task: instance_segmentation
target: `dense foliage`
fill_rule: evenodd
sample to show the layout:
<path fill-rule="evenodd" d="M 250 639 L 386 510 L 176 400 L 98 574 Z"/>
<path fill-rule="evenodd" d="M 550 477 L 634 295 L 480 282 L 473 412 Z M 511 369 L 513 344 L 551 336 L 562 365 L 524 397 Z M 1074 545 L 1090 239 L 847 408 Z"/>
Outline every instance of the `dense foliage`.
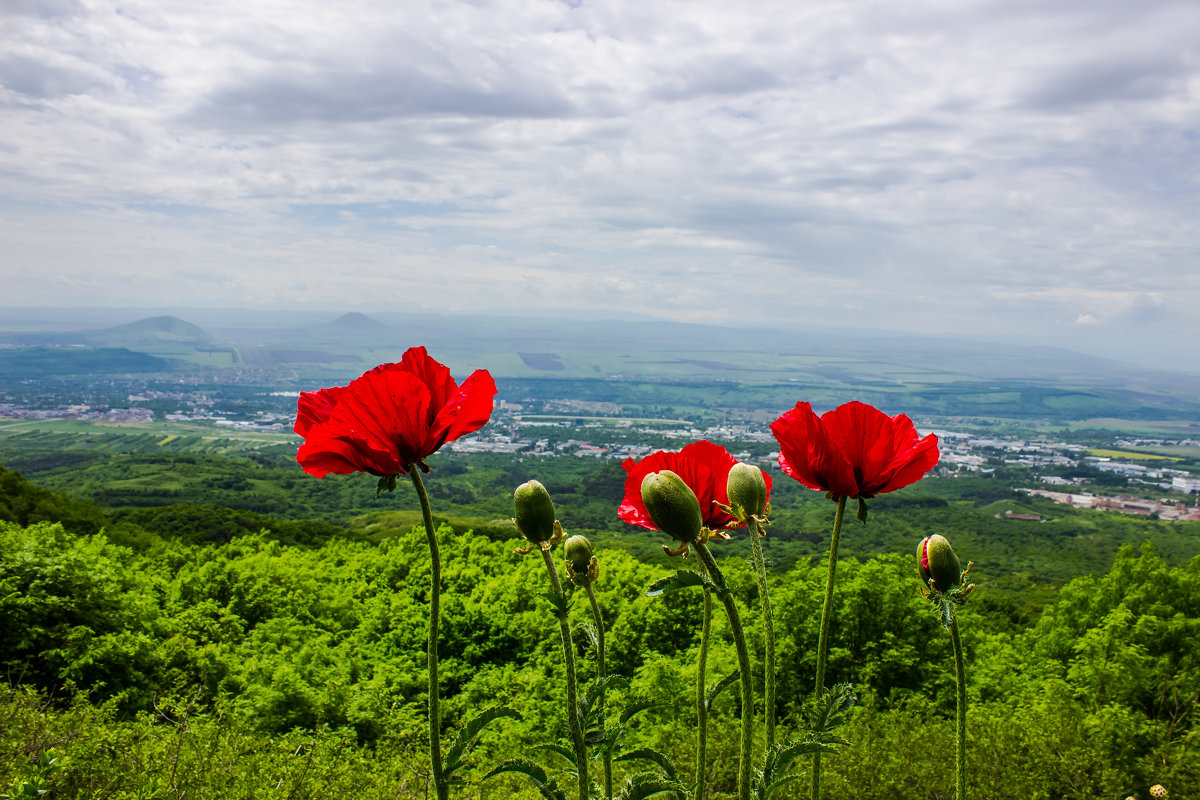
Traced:
<path fill-rule="evenodd" d="M 248 524 L 286 524 L 213 507 L 181 507 L 125 512 L 117 523 L 97 508 L 36 488 L 11 471 L 2 474 L 7 522 L 0 523 L 0 651 L 11 687 L 0 704 L 0 788 L 41 774 L 51 797 L 325 797 L 341 792 L 367 797 L 421 797 L 425 789 L 422 663 L 428 554 L 403 511 L 356 521 L 361 539 L 312 524 L 288 534 L 245 532 Z M 973 794 L 997 798 L 1145 797 L 1149 784 L 1164 783 L 1175 797 L 1200 793 L 1200 761 L 1193 718 L 1200 682 L 1195 642 L 1200 631 L 1200 562 L 1125 547 L 1107 569 L 1069 581 L 1042 610 L 986 583 L 962 614 L 970 677 Z M 911 555 L 844 561 L 837 592 L 830 679 L 852 683 L 861 698 L 844 732 L 850 743 L 826 764 L 828 796 L 939 798 L 951 793 L 953 687 L 949 640 L 918 593 Z M 562 667 L 540 559 L 512 555 L 512 542 L 443 527 L 439 533 L 445 564 L 443 667 L 447 728 L 455 729 L 470 710 L 501 702 L 522 710 L 524 720 L 500 722 L 482 736 L 462 798 L 529 791 L 504 777 L 481 784 L 481 774 L 503 757 L 522 752 L 562 770 L 531 745 L 561 735 Z M 627 539 L 615 536 L 601 544 L 598 593 L 609 630 L 609 668 L 632 679 L 612 702 L 648 698 L 665 704 L 644 716 L 629 742 L 656 747 L 690 768 L 690 683 L 697 644 L 698 597 L 684 592 L 648 599 L 642 590 L 666 569 L 634 555 Z M 879 503 L 869 526 L 849 530 L 845 540 L 867 550 L 893 535 L 915 544 L 922 519 L 970 526 L 954 539 L 962 555 L 998 554 L 977 569 L 987 579 L 1004 560 L 1029 567 L 1050 559 L 1057 542 L 1097 535 L 1097 526 L 1054 524 L 988 529 L 989 508 L 915 495 L 908 502 Z M 779 646 L 783 734 L 795 729 L 812 678 L 823 570 L 803 556 L 771 576 Z M 735 692 L 728 692 L 710 719 L 717 795 L 732 788 Z M 718 556 L 747 614 L 758 598 L 737 540 L 720 545 Z M 728 633 L 719 617 L 709 673 L 718 678 L 736 668 Z M 830 506 L 800 506 L 804 530 L 828 525 Z M 782 549 L 795 527 L 776 524 L 767 550 Z M 578 592 L 570 611 L 577 625 L 588 615 Z M 751 626 L 756 665 L 762 664 L 762 635 Z M 592 653 L 582 648 L 585 682 L 593 673 Z M 1142 521 L 1130 536 L 1156 529 Z"/>

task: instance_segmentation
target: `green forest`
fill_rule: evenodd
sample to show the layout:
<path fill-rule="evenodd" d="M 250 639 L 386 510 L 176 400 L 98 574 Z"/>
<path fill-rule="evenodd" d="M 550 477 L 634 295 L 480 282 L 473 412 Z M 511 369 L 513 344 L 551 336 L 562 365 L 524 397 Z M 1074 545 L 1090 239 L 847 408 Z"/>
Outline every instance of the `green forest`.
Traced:
<path fill-rule="evenodd" d="M 298 469 L 287 446 L 176 448 L 29 434 L 7 437 L 0 481 L 0 657 L 8 680 L 0 707 L 0 794 L 71 798 L 427 798 L 424 656 L 429 557 L 412 491 L 375 497 L 374 481 L 362 475 L 312 480 Z M 1200 746 L 1193 714 L 1200 694 L 1200 522 L 1175 523 L 1070 509 L 1015 494 L 1003 474 L 989 478 L 929 479 L 871 502 L 867 523 L 848 522 L 842 540 L 827 683 L 848 684 L 855 700 L 838 732 L 847 742 L 823 760 L 826 798 L 947 798 L 954 795 L 954 674 L 950 640 L 921 592 L 913 550 L 923 537 L 941 532 L 974 567 L 975 592 L 959 614 L 968 673 L 971 796 L 992 798 L 1144 798 L 1159 783 L 1174 797 L 1200 796 Z M 567 533 L 586 532 L 596 547 L 601 572 L 595 588 L 607 632 L 609 672 L 625 677 L 607 690 L 608 714 L 646 707 L 627 722 L 619 749 L 633 756 L 614 765 L 618 780 L 662 766 L 644 754 L 655 753 L 685 782 L 692 779 L 695 671 L 701 602 L 698 588 L 648 598 L 645 588 L 680 566 L 661 553 L 666 536 L 625 526 L 616 516 L 624 473 L 617 463 L 589 459 L 441 454 L 426 481 L 438 523 L 443 566 L 442 682 L 444 734 L 450 742 L 473 712 L 496 704 L 520 711 L 486 727 L 469 753 L 454 798 L 538 797 L 521 776 L 483 777 L 506 757 L 530 758 L 567 787 L 569 764 L 548 743 L 565 741 L 562 657 L 542 559 L 512 552 L 521 541 L 511 522 L 513 488 L 533 477 L 547 485 Z M 781 739 L 807 726 L 832 503 L 778 475 L 766 545 L 776 629 Z M 736 534 L 712 545 L 749 629 L 755 686 L 762 684 L 763 642 L 748 543 Z M 730 797 L 735 781 L 738 691 L 716 694 L 708 721 L 711 797 Z M 714 683 L 738 669 L 727 623 L 715 613 L 708 674 Z M 582 632 L 589 617 L 587 597 L 567 581 L 571 622 Z M 595 649 L 577 635 L 581 682 L 595 683 Z M 1042 522 L 1003 519 L 1005 510 L 1038 512 Z M 802 797 L 801 783 L 775 797 Z"/>

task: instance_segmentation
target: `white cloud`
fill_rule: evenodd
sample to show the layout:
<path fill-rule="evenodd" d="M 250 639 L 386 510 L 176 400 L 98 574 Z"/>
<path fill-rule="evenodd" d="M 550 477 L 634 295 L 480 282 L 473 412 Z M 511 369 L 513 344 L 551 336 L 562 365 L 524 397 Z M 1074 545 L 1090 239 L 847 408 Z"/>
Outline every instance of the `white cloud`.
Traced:
<path fill-rule="evenodd" d="M 1080 313 L 1076 318 L 1075 323 L 1076 325 L 1087 326 L 1096 325 L 1100 323 L 1095 316 L 1087 313 Z"/>
<path fill-rule="evenodd" d="M 768 2 L 750 8 L 708 0 L 667 7 L 628 0 L 603 4 L 390 2 L 106 2 L 6 5 L 0 32 L 0 210 L 0 275 L 42 275 L 41 282 L 12 282 L 9 303 L 162 303 L 310 303 L 369 309 L 409 297 L 471 309 L 509 308 L 524 296 L 518 276 L 536 274 L 545 300 L 694 319 L 728 306 L 753 309 L 765 321 L 890 327 L 921 332 L 962 331 L 1051 340 L 1082 327 L 1119 331 L 1133 345 L 1153 337 L 1200 335 L 1193 270 L 1199 250 L 1200 8 L 1191 0 L 1120 4 L 928 1 L 886 5 Z M 1086 315 L 1106 325 L 1079 326 Z"/>

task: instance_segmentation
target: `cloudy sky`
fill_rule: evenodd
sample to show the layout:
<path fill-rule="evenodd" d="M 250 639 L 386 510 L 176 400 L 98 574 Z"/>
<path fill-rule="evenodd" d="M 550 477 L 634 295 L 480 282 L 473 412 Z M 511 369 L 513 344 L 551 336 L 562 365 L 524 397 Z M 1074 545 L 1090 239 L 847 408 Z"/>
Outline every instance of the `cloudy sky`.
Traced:
<path fill-rule="evenodd" d="M 1194 0 L 953 0 L 756 2 L 620 0 L 477 2 L 254 0 L 3 0 L 0 9 L 0 306 L 306 307 L 364 311 L 408 308 L 561 315 L 576 309 L 697 321 L 867 328 L 1049 343 L 1200 369 L 1200 4 Z"/>

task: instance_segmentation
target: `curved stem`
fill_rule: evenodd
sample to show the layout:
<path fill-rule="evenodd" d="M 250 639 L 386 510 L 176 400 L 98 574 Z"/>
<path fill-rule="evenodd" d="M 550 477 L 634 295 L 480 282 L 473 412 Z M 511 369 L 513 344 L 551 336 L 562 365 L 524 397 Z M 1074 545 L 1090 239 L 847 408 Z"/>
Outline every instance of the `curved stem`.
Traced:
<path fill-rule="evenodd" d="M 707 744 L 707 701 L 706 668 L 710 638 L 712 607 L 711 589 L 706 585 L 703 590 L 704 594 L 700 649 L 697 667 L 696 696 L 697 728 L 697 755 L 695 800 L 704 800 L 706 791 L 707 773 L 706 748 Z"/>
<path fill-rule="evenodd" d="M 776 712 L 775 644 L 772 615 L 767 582 L 767 572 L 764 553 L 760 539 L 762 530 L 758 523 L 752 520 L 747 527 L 750 534 L 752 562 L 758 584 L 765 635 L 765 652 L 764 679 L 765 687 L 764 710 L 766 729 L 766 747 L 769 751 L 775 740 Z"/>
<path fill-rule="evenodd" d="M 841 495 L 838 502 L 829 553 L 827 574 L 818 647 L 815 687 L 815 695 L 819 698 L 824 688 L 825 671 L 828 649 L 828 634 L 831 621 L 833 588 L 836 568 L 838 547 L 847 498 Z M 820 790 L 821 753 L 816 753 L 813 757 L 813 764 L 811 788 L 811 800 L 820 800 Z"/>
<path fill-rule="evenodd" d="M 566 600 L 551 552 L 548 548 L 541 550 L 549 575 L 553 593 L 562 601 L 556 613 L 559 623 L 567 674 L 567 691 L 568 721 L 576 758 L 580 800 L 589 800 L 590 780 L 588 773 L 588 758 L 580 716 L 577 695 L 576 670 L 574 649 L 566 607 Z"/>
<path fill-rule="evenodd" d="M 751 800 L 751 754 L 754 715 L 752 694 L 751 663 L 743 629 L 734 599 L 725 584 L 716 562 L 706 544 L 698 540 L 692 544 L 713 582 L 726 610 L 737 653 L 739 665 L 739 680 L 741 692 L 741 741 L 738 777 L 738 800 Z"/>
<path fill-rule="evenodd" d="M 964 656 L 956 618 L 951 621 L 950 629 L 954 648 L 957 690 L 956 751 L 956 800 L 965 800 L 966 788 L 966 715 L 967 707 Z"/>
<path fill-rule="evenodd" d="M 607 676 L 605 648 L 605 630 L 602 616 L 595 595 L 592 583 L 589 579 L 585 586 L 597 632 L 597 679 L 602 680 Z M 612 800 L 612 760 L 611 751 L 606 747 L 603 753 L 604 785 L 606 800 Z M 605 708 L 605 694 L 603 691 L 597 700 L 598 706 L 598 717 L 606 723 Z"/>
<path fill-rule="evenodd" d="M 428 706 L 429 746 L 431 769 L 437 800 L 447 800 L 450 788 L 443 777 L 440 741 L 440 723 L 438 665 L 438 648 L 440 617 L 440 594 L 441 572 L 440 553 L 428 498 L 418 469 L 412 468 L 409 473 L 420 503 L 431 557 L 431 584 L 427 641 Z"/>

